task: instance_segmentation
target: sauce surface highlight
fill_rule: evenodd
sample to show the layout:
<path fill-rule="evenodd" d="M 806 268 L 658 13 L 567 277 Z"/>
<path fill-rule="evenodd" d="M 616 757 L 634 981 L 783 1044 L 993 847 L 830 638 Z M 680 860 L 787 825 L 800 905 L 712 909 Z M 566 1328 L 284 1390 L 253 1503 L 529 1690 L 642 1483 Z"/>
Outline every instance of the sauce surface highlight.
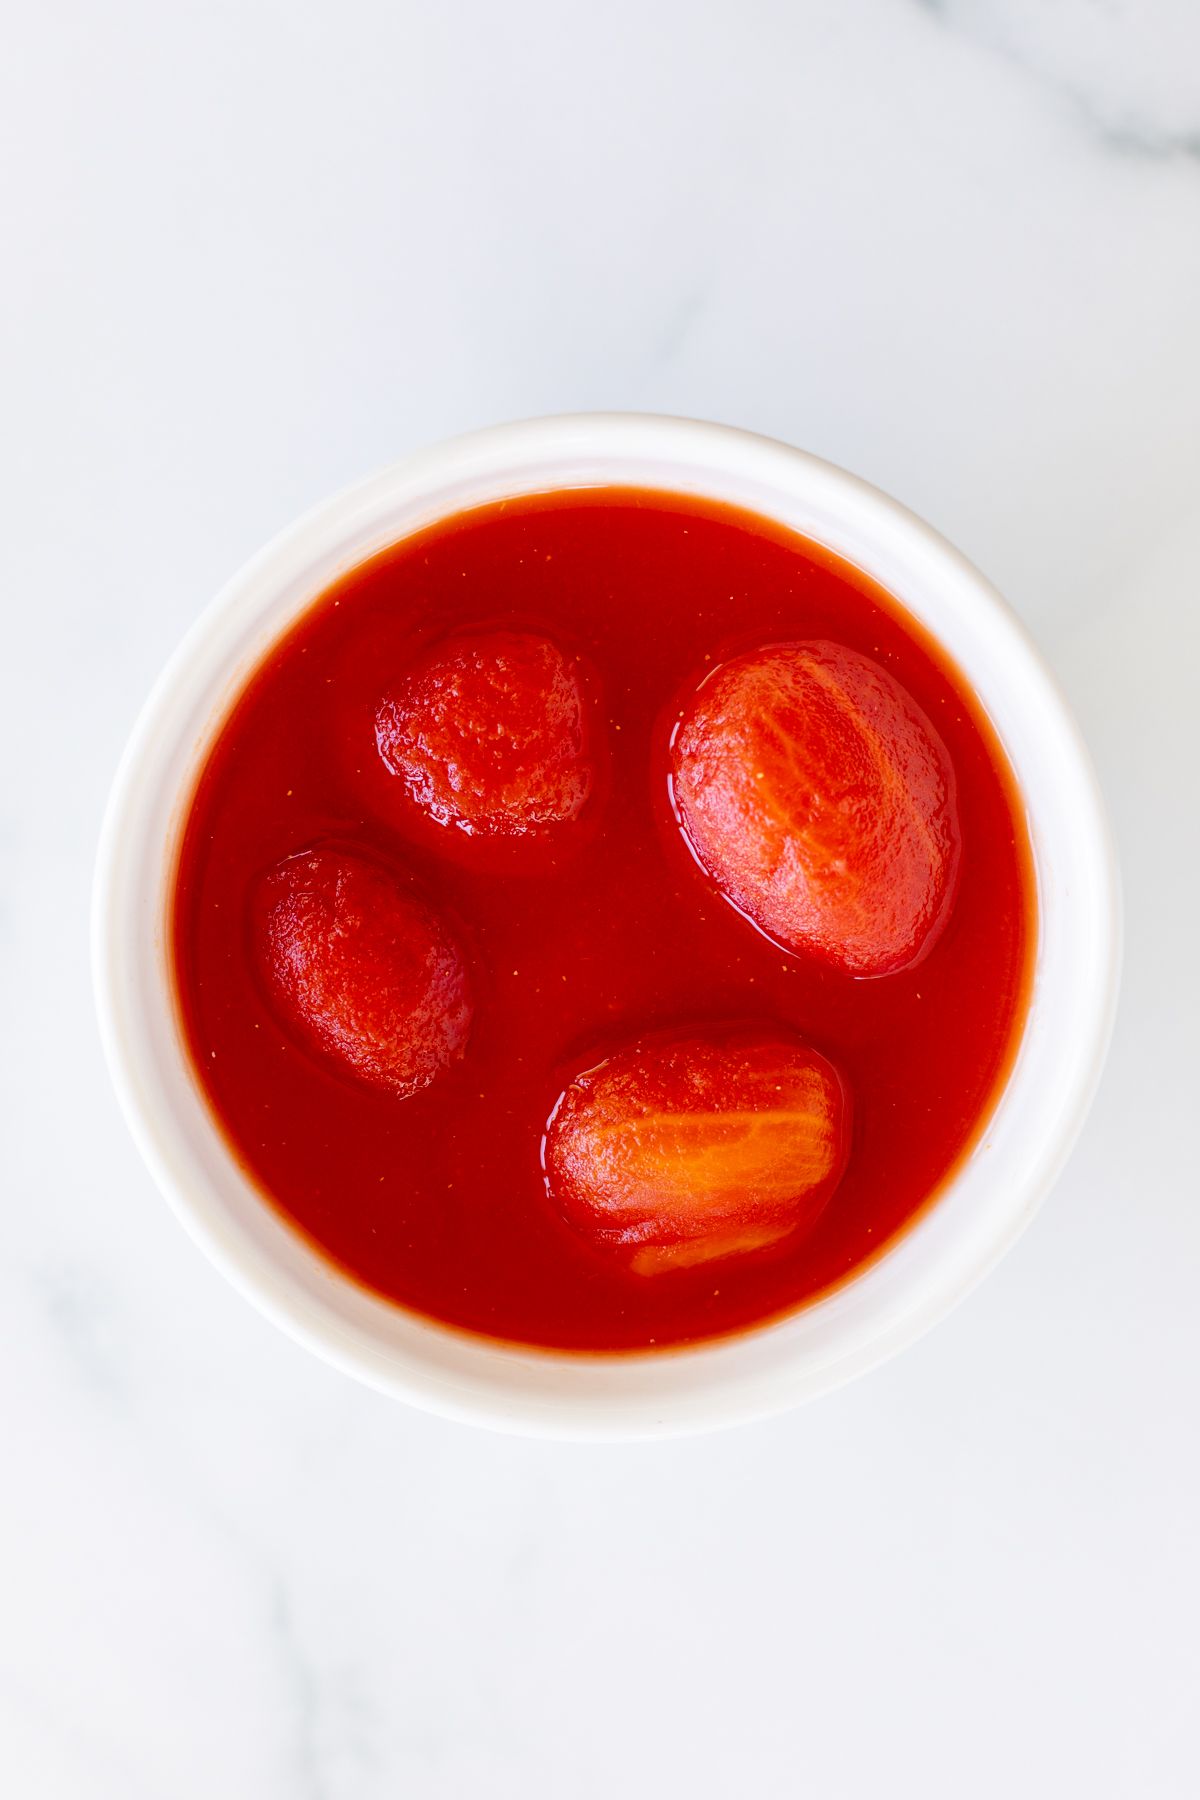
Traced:
<path fill-rule="evenodd" d="M 177 1001 L 198 1078 L 236 1155 L 271 1202 L 333 1262 L 378 1294 L 454 1326 L 526 1344 L 601 1352 L 669 1346 L 744 1328 L 797 1307 L 869 1262 L 915 1218 L 975 1139 L 1013 1059 L 1023 1022 L 1037 929 L 1032 864 L 1020 802 L 1000 748 L 964 681 L 909 617 L 862 573 L 772 522 L 705 500 L 640 490 L 593 489 L 525 497 L 445 519 L 344 575 L 268 653 L 219 731 L 191 803 L 176 874 L 172 939 Z M 703 678 L 732 657 L 799 640 L 828 640 L 871 658 L 897 680 L 933 724 L 953 763 L 962 851 L 952 909 L 929 954 L 898 972 L 867 979 L 775 944 L 725 900 L 686 846 L 669 794 L 672 731 Z M 575 1232 L 546 1192 L 542 1138 L 556 1103 L 576 1074 L 646 1036 L 740 1028 L 797 1037 L 839 1069 L 853 1095 L 852 1141 L 844 1174 L 813 1226 L 758 1251 L 649 1277 Z M 400 917 L 437 915 L 464 957 L 473 1013 L 467 1045 L 415 1093 L 351 1078 L 283 1021 L 255 953 L 255 898 L 284 859 L 328 853 L 382 862 L 400 886 Z M 417 803 L 380 752 L 379 719 L 412 670 L 428 670 L 440 644 L 491 632 L 547 641 L 578 683 L 595 752 L 586 783 L 543 782 L 548 829 L 466 833 Z"/>

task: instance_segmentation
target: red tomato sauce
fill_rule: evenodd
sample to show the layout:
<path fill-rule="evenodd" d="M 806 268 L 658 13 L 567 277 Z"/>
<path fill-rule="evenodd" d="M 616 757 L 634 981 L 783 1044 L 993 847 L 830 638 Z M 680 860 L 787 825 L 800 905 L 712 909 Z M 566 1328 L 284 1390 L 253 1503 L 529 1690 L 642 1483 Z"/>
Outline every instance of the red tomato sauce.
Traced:
<path fill-rule="evenodd" d="M 1035 879 L 1022 806 L 1000 745 L 962 677 L 900 606 L 858 570 L 776 524 L 711 501 L 642 490 L 592 489 L 526 497 L 451 517 L 391 547 L 338 580 L 270 651 L 222 724 L 196 787 L 181 844 L 172 908 L 177 1001 L 196 1076 L 234 1153 L 270 1202 L 340 1269 L 385 1298 L 454 1326 L 521 1343 L 594 1352 L 669 1346 L 735 1331 L 798 1307 L 864 1267 L 917 1217 L 977 1138 L 1008 1073 L 1021 1035 L 1036 938 Z M 889 671 L 934 724 L 953 764 L 963 854 L 953 908 L 932 950 L 911 968 L 869 980 L 780 948 L 722 898 L 684 843 L 668 790 L 671 730 L 700 679 L 730 657 L 771 644 L 819 638 L 862 651 Z M 814 1227 L 766 1250 L 646 1278 L 575 1232 L 548 1196 L 541 1158 L 544 1126 L 571 1077 L 648 1032 L 741 1022 L 794 1032 L 839 1069 L 854 1099 L 850 1160 Z M 382 859 L 419 906 L 436 908 L 466 953 L 474 1006 L 466 1052 L 420 1091 L 402 1098 L 351 1078 L 287 1025 L 261 977 L 250 924 L 256 889 L 282 859 L 331 845 Z M 598 748 L 593 786 L 579 816 L 538 841 L 470 838 L 411 807 L 376 745 L 376 714 L 391 687 L 449 632 L 541 633 L 580 669 Z"/>

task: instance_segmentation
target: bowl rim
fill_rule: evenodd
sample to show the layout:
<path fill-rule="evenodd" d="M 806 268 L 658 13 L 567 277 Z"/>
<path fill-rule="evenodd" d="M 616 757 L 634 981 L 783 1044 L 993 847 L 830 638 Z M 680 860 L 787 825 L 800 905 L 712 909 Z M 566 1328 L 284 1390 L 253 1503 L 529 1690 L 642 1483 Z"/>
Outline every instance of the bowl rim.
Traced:
<path fill-rule="evenodd" d="M 1121 953 L 1121 903 L 1115 850 L 1096 776 L 1080 732 L 1028 634 L 990 583 L 932 527 L 875 487 L 812 454 L 728 425 L 642 413 L 590 413 L 526 420 L 466 434 L 408 456 L 316 505 L 254 555 L 204 610 L 167 663 L 140 712 L 114 778 L 97 852 L 91 923 L 93 982 L 104 1055 L 127 1123 L 145 1163 L 181 1222 L 223 1274 L 267 1317 L 323 1359 L 377 1389 L 444 1416 L 523 1434 L 595 1439 L 682 1435 L 767 1416 L 827 1391 L 899 1351 L 961 1301 L 1016 1240 L 1053 1184 L 1079 1133 L 1099 1080 L 1114 1021 Z M 980 1140 L 922 1216 L 864 1271 L 809 1306 L 736 1335 L 668 1351 L 591 1355 L 507 1346 L 430 1321 L 370 1295 L 315 1252 L 246 1179 L 201 1096 L 178 1030 L 166 967 L 165 917 L 180 823 L 212 737 L 263 653 L 338 573 L 433 520 L 502 495 L 602 484 L 647 486 L 734 502 L 800 530 L 862 567 L 937 638 L 979 698 L 1008 754 L 1029 815 L 1039 894 L 1039 952 L 1021 1048 Z"/>

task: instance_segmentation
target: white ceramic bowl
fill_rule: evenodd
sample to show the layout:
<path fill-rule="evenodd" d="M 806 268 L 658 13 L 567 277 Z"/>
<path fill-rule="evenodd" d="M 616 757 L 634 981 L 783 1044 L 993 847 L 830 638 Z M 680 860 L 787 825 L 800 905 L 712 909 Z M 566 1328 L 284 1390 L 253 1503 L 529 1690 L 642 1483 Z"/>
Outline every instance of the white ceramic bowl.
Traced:
<path fill-rule="evenodd" d="M 594 1439 L 694 1432 L 770 1414 L 836 1386 L 894 1353 L 945 1314 L 1009 1248 L 1055 1179 L 1080 1128 L 1099 1077 L 1113 1018 L 1119 959 L 1119 900 L 1114 854 L 1093 771 L 1076 727 L 1024 631 L 985 579 L 925 523 L 873 488 L 819 459 L 775 442 L 713 424 L 640 415 L 580 415 L 496 427 L 416 454 L 320 506 L 259 553 L 209 607 L 168 665 L 141 714 L 117 775 L 99 850 L 93 921 L 94 976 L 105 1052 L 129 1126 L 158 1184 L 191 1234 L 236 1287 L 296 1340 L 370 1385 L 431 1411 L 508 1430 Z M 370 1296 L 326 1263 L 277 1215 L 235 1165 L 193 1076 L 172 1009 L 166 954 L 169 886 L 181 817 L 212 736 L 249 673 L 291 620 L 342 571 L 437 517 L 479 503 L 537 490 L 618 483 L 709 495 L 769 516 L 826 545 L 873 576 L 937 637 L 973 686 L 1006 748 L 1027 806 L 1037 872 L 1041 930 L 1032 1001 L 1016 1066 L 979 1144 L 930 1209 L 880 1260 L 834 1293 L 785 1319 L 709 1345 L 666 1353 L 590 1357 L 516 1349 L 450 1330 Z"/>

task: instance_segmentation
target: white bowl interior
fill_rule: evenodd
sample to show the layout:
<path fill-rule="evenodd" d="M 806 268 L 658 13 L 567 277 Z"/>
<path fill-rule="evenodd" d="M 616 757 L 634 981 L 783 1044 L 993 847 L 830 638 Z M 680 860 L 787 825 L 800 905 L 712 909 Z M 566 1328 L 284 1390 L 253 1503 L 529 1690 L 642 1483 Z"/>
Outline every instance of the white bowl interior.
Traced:
<path fill-rule="evenodd" d="M 1108 829 L 1088 758 L 1064 704 L 1019 624 L 984 579 L 932 529 L 863 482 L 804 453 L 726 427 L 636 415 L 585 415 L 495 428 L 412 457 L 320 507 L 268 546 L 228 586 L 188 636 L 147 702 L 118 774 L 100 848 L 94 919 L 94 968 L 105 1049 L 130 1126 L 155 1177 L 186 1226 L 233 1283 L 286 1331 L 347 1372 L 419 1406 L 504 1429 L 594 1437 L 691 1432 L 770 1413 L 842 1382 L 898 1349 L 948 1310 L 1014 1240 L 1051 1184 L 1080 1126 L 1103 1063 L 1115 998 L 1119 933 L 1116 873 Z M 522 1350 L 449 1330 L 370 1296 L 324 1261 L 269 1206 L 232 1160 L 193 1075 L 170 1000 L 166 919 L 177 831 L 199 767 L 229 704 L 272 641 L 341 571 L 444 514 L 501 497 L 555 488 L 618 483 L 709 495 L 769 516 L 835 550 L 878 580 L 940 641 L 974 688 L 1005 747 L 1026 802 L 1041 900 L 1039 946 L 1031 1008 L 1015 1070 L 979 1144 L 931 1209 L 878 1261 L 840 1289 L 790 1317 L 732 1338 L 677 1352 L 599 1357 Z"/>

